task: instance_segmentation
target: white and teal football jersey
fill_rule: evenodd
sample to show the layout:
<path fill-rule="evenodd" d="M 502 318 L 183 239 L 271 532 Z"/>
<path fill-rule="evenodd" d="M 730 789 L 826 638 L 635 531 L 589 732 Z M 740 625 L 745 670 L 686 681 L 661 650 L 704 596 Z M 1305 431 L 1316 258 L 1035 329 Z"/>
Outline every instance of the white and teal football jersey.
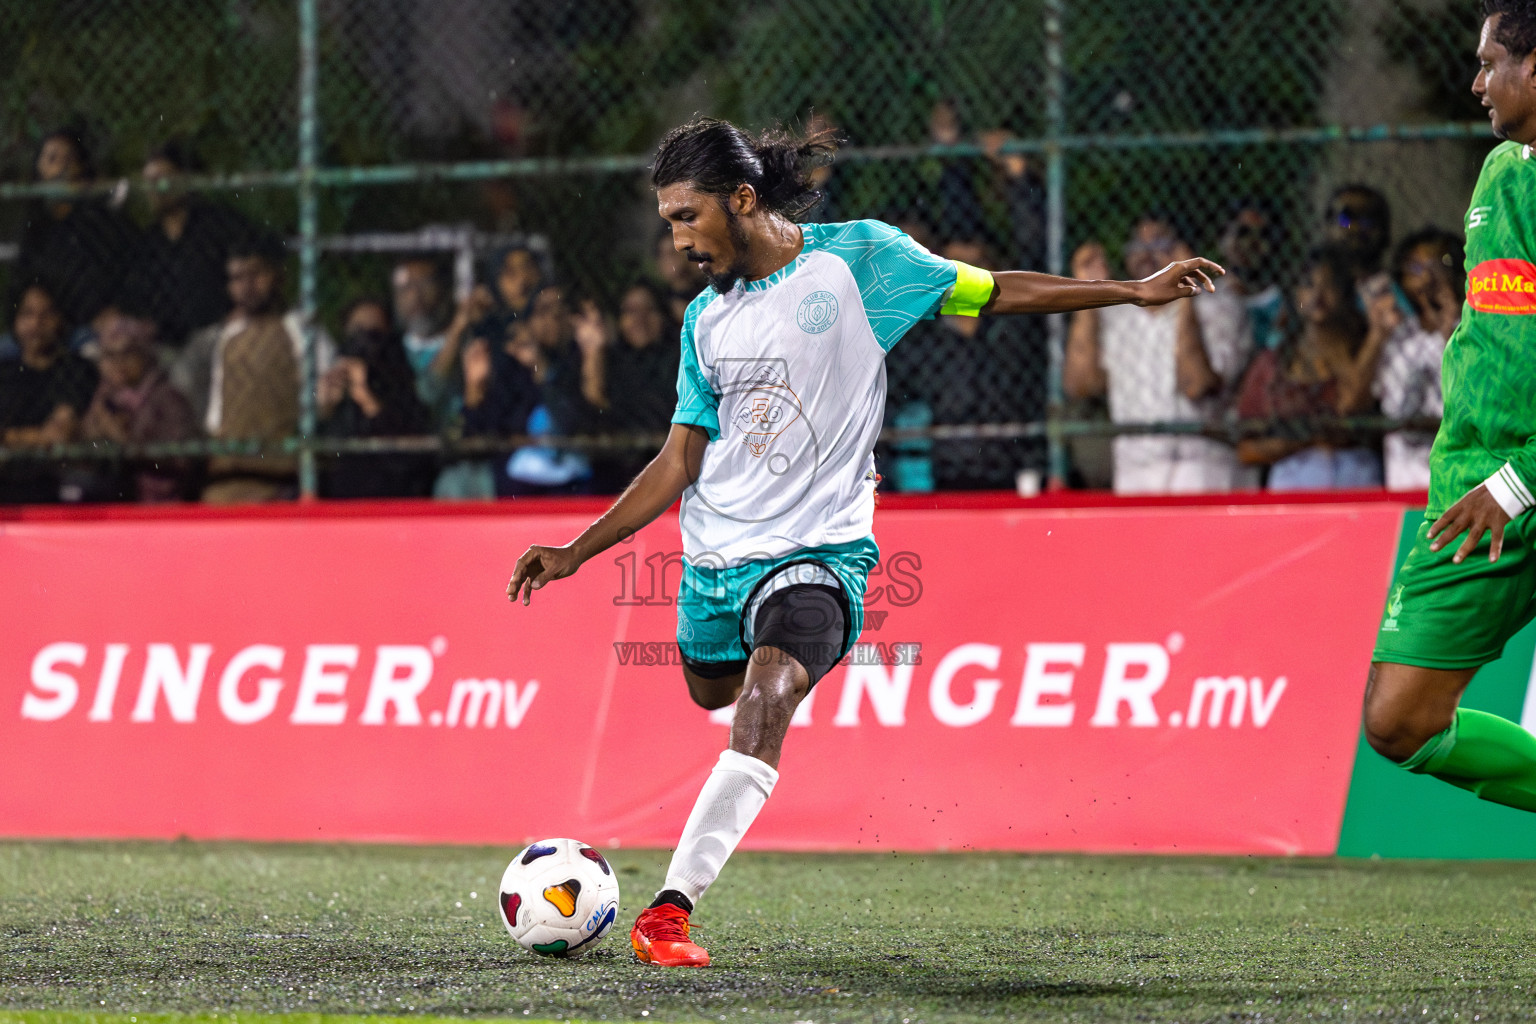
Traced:
<path fill-rule="evenodd" d="M 851 543 L 871 535 L 875 485 L 874 446 L 881 428 L 886 390 L 884 356 L 914 324 L 945 309 L 974 313 L 991 293 L 991 276 L 930 253 L 898 229 L 877 221 L 803 225 L 804 249 L 790 264 L 763 280 L 739 283 L 725 295 L 708 288 L 689 306 L 683 328 L 675 423 L 700 425 L 709 435 L 699 480 L 683 496 L 680 516 L 685 555 L 690 563 L 726 568 L 760 560 L 777 560 L 801 550 Z M 958 275 L 967 301 L 944 306 L 955 291 Z"/>

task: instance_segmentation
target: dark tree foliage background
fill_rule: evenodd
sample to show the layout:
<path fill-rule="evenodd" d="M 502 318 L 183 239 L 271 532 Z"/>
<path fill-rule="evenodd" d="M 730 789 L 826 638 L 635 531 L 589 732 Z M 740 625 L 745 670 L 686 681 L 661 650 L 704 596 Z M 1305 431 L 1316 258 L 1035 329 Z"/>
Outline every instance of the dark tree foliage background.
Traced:
<path fill-rule="evenodd" d="M 1032 138 L 1045 131 L 1043 10 L 1039 0 L 529 0 L 321 0 L 320 118 L 323 159 L 328 164 L 645 154 L 666 128 L 697 112 L 732 117 L 754 127 L 826 116 L 862 148 L 927 144 L 934 104 L 952 103 L 968 140 L 992 129 Z M 297 158 L 297 21 L 294 0 L 0 0 L 0 174 L 25 181 L 38 137 L 54 125 L 75 124 L 87 132 L 104 175 L 136 174 L 147 148 L 170 137 L 189 139 L 212 171 L 288 168 Z M 1350 6 L 1342 0 L 1240 0 L 1192 5 L 1165 0 L 1104 0 L 1091 6 L 1067 4 L 1064 34 L 1066 132 L 1111 137 L 1314 125 Z M 488 229 L 534 231 L 551 237 L 565 277 L 591 291 L 610 295 L 649 255 L 649 198 L 643 174 L 585 172 L 482 182 L 323 190 L 322 229 L 329 234 L 467 221 Z M 1069 244 L 1093 236 L 1116 244 L 1139 210 L 1220 209 L 1243 197 L 1260 196 L 1281 213 L 1301 201 L 1316 173 L 1316 149 L 1297 146 L 1214 146 L 1193 144 L 1154 148 L 1080 148 L 1069 153 Z M 1425 109 L 1445 118 L 1477 116 L 1446 72 L 1476 29 L 1458 1 L 1434 9 L 1395 3 L 1377 29 L 1390 54 L 1429 81 Z M 891 215 L 921 206 L 939 185 L 945 159 L 906 157 L 846 162 L 836 172 L 839 215 Z M 286 189 L 255 189 L 224 197 L 282 234 L 296 230 L 296 200 Z M 377 274 L 377 260 L 338 263 L 324 283 L 329 304 Z M 975 161 L 980 206 L 994 235 L 1008 214 L 983 162 Z M 1194 244 L 1208 244 L 1220 218 L 1185 226 Z M 0 203 L 0 228 L 15 226 L 19 203 Z"/>

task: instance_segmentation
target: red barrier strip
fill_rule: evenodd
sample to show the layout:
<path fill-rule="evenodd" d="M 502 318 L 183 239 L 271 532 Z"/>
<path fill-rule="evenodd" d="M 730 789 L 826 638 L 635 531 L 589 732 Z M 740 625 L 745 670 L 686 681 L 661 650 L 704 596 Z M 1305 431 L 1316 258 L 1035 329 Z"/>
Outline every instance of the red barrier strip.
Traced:
<path fill-rule="evenodd" d="M 305 501 L 215 507 L 193 503 L 161 505 L 113 504 L 12 506 L 0 508 L 0 522 L 58 522 L 148 520 L 363 518 L 386 516 L 504 516 L 510 514 L 546 515 L 572 513 L 598 515 L 612 505 L 615 495 L 509 498 L 492 501 L 444 501 L 425 499 Z M 1025 499 L 1009 491 L 938 492 L 927 494 L 881 494 L 879 510 L 948 510 L 1264 506 L 1385 503 L 1421 508 L 1428 502 L 1426 493 L 1361 490 L 1308 492 L 1240 492 L 1219 494 L 1120 496 L 1104 491 L 1060 491 Z"/>

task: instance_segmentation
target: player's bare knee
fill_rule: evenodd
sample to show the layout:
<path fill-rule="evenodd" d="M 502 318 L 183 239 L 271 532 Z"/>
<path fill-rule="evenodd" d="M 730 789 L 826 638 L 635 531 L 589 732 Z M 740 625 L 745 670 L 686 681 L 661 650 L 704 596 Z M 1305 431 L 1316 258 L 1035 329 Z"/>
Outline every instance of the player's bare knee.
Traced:
<path fill-rule="evenodd" d="M 707 711 L 714 711 L 728 706 L 734 702 L 735 698 L 734 694 L 723 692 L 716 688 L 706 689 L 697 687 L 690 683 L 690 697 L 696 705 Z"/>
<path fill-rule="evenodd" d="M 1409 759 L 1431 739 L 1449 725 L 1448 721 L 1440 722 L 1438 716 L 1427 714 L 1423 710 L 1406 707 L 1402 704 L 1374 698 L 1368 691 L 1363 716 L 1365 738 L 1374 751 L 1393 762 L 1400 763 Z"/>
<path fill-rule="evenodd" d="M 1409 758 L 1417 747 L 1404 750 L 1411 742 L 1408 732 L 1408 724 L 1393 704 L 1380 698 L 1373 689 L 1368 688 L 1362 715 L 1363 728 L 1367 742 L 1379 754 L 1398 763 Z"/>
<path fill-rule="evenodd" d="M 805 696 L 809 688 L 809 676 L 807 670 L 790 654 L 777 648 L 764 646 L 755 649 L 752 656 L 751 687 L 757 699 L 770 704 L 787 707 L 792 711 Z"/>
<path fill-rule="evenodd" d="M 1377 664 L 1372 667 L 1366 690 L 1362 718 L 1366 740 L 1373 750 L 1392 761 L 1400 763 L 1409 759 L 1427 743 L 1452 724 L 1460 694 L 1472 675 L 1472 670 L 1445 672 L 1391 664 Z"/>
<path fill-rule="evenodd" d="M 1367 742 L 1375 752 L 1395 763 L 1401 763 L 1407 760 L 1422 746 L 1422 742 L 1417 742 L 1405 733 L 1374 729 L 1367 725 L 1365 732 Z"/>
<path fill-rule="evenodd" d="M 684 673 L 690 696 L 694 703 L 706 710 L 712 711 L 726 707 L 735 702 L 739 696 L 742 688 L 742 674 L 712 679 L 700 676 L 685 668 Z"/>

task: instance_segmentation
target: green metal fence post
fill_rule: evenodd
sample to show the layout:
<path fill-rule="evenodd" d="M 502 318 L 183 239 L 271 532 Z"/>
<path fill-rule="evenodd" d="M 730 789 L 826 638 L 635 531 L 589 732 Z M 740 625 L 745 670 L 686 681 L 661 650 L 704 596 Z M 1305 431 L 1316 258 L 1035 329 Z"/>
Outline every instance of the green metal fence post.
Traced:
<path fill-rule="evenodd" d="M 1063 142 L 1066 132 L 1064 103 L 1063 6 L 1062 0 L 1044 0 L 1045 121 L 1047 270 L 1054 275 L 1065 272 L 1065 149 Z M 1065 444 L 1059 429 L 1063 402 L 1062 373 L 1067 322 L 1065 314 L 1055 314 L 1048 318 L 1049 366 L 1047 420 L 1050 482 L 1058 486 L 1064 484 L 1068 470 Z"/>
<path fill-rule="evenodd" d="M 301 496 L 307 499 L 315 497 L 317 488 L 314 442 L 316 423 L 315 395 L 317 376 L 317 273 L 318 239 L 317 195 L 318 79 L 317 0 L 298 0 L 300 63 L 298 161 L 299 239 L 299 300 L 304 339 L 300 386 L 299 480 Z"/>

